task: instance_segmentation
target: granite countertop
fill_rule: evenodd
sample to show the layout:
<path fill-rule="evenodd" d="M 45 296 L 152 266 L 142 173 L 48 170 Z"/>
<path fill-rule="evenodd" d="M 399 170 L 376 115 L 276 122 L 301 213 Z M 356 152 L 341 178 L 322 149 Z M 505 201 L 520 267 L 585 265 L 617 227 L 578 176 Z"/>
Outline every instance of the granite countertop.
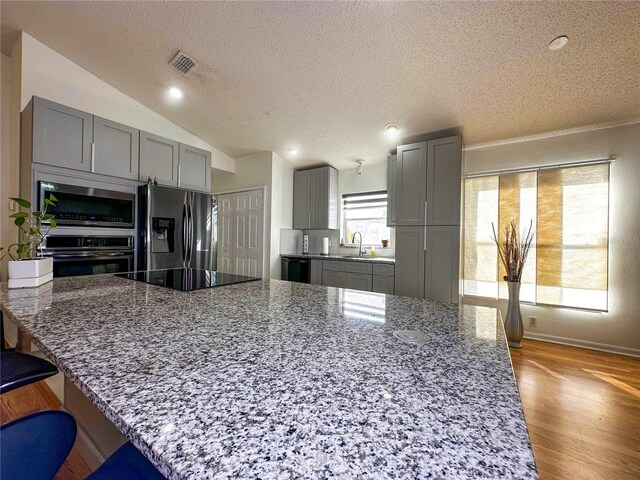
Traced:
<path fill-rule="evenodd" d="M 360 257 L 356 256 L 336 255 L 311 254 L 293 253 L 291 254 L 281 254 L 281 257 L 286 258 L 304 258 L 328 260 L 350 261 L 359 262 L 379 263 L 388 264 L 395 264 L 395 258 L 387 257 L 374 257 L 366 256 Z"/>
<path fill-rule="evenodd" d="M 437 303 L 417 299 L 273 280 L 253 282 L 190 292 L 181 292 L 107 275 L 56 279 L 40 289 L 7 290 L 5 283 L 0 288 L 0 300 L 3 310 L 155 466 L 169 478 L 486 478 L 537 479 L 536 468 L 501 322 L 494 309 Z M 426 343 L 419 346 L 399 341 L 392 332 L 405 329 L 422 331 Z"/>

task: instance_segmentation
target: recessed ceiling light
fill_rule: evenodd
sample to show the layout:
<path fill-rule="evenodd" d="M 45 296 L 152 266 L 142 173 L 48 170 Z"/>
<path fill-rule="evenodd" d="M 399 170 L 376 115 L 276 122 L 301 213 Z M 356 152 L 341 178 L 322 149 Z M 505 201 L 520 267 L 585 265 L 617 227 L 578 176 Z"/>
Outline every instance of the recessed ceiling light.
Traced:
<path fill-rule="evenodd" d="M 293 148 L 289 148 L 288 150 L 289 154 L 293 155 L 297 155 L 299 153 L 298 150 L 299 149 Z"/>
<path fill-rule="evenodd" d="M 176 99 L 179 99 L 183 97 L 183 93 L 182 90 L 177 87 L 170 87 L 169 92 L 170 96 Z"/>
<path fill-rule="evenodd" d="M 394 138 L 398 136 L 400 132 L 400 129 L 398 125 L 394 123 L 388 123 L 384 128 L 386 134 L 390 137 Z"/>
<path fill-rule="evenodd" d="M 556 51 L 564 47 L 568 42 L 568 37 L 563 35 L 559 36 L 551 41 L 548 47 L 551 51 Z"/>

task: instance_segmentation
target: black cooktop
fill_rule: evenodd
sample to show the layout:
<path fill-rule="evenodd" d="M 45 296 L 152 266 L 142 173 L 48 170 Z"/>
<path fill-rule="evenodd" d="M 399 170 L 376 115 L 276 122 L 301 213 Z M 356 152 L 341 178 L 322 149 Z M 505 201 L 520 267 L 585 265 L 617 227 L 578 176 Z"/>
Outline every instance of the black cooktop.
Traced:
<path fill-rule="evenodd" d="M 200 289 L 217 287 L 246 282 L 260 280 L 259 278 L 213 271 L 188 268 L 175 268 L 177 269 L 154 270 L 132 272 L 116 274 L 116 276 L 182 291 L 191 291 Z"/>

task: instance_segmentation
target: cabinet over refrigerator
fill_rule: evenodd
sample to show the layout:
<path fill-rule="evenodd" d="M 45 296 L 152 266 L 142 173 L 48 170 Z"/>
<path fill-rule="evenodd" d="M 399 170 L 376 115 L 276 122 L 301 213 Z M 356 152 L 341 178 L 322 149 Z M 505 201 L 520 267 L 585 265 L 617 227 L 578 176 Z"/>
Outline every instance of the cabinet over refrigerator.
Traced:
<path fill-rule="evenodd" d="M 149 184 L 139 187 L 139 229 L 138 270 L 170 269 L 186 267 L 207 270 L 216 270 L 216 261 L 213 248 L 213 239 L 216 227 L 212 207 L 212 196 L 209 194 Z"/>

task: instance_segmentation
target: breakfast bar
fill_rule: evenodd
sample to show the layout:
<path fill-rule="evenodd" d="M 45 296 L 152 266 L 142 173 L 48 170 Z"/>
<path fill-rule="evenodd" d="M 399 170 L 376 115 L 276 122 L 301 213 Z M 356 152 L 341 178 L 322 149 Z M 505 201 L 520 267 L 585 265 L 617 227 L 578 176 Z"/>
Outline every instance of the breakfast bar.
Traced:
<path fill-rule="evenodd" d="M 185 292 L 109 275 L 54 279 L 51 285 L 35 290 L 8 290 L 4 283 L 0 288 L 0 301 L 5 318 L 14 323 L 168 479 L 237 478 L 487 478 L 538 479 L 537 472 L 501 321 L 496 309 L 433 302 L 412 298 L 274 280 L 256 281 Z"/>

